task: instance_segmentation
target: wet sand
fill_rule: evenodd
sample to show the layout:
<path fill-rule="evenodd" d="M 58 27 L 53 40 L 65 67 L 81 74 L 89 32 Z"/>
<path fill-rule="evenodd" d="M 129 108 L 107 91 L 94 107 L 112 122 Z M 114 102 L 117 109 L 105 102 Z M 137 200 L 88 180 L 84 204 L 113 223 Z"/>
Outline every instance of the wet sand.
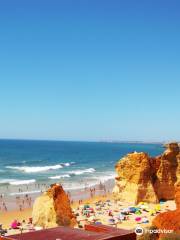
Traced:
<path fill-rule="evenodd" d="M 50 186 L 49 184 L 29 184 L 31 185 L 13 186 L 1 186 L 0 189 L 0 211 L 5 211 L 5 210 L 9 211 L 20 210 L 21 207 L 24 211 L 24 209 L 31 208 L 33 205 L 34 200 L 43 192 L 47 190 Z M 114 179 L 103 182 L 101 187 L 99 183 L 90 187 L 83 187 L 83 184 L 81 189 L 64 190 L 66 190 L 66 192 L 70 193 L 70 198 L 73 202 L 76 201 L 80 200 L 89 199 L 91 194 L 90 191 L 91 187 L 96 189 L 96 195 L 98 195 L 102 196 L 104 193 L 104 187 L 106 192 L 111 191 L 114 185 Z"/>

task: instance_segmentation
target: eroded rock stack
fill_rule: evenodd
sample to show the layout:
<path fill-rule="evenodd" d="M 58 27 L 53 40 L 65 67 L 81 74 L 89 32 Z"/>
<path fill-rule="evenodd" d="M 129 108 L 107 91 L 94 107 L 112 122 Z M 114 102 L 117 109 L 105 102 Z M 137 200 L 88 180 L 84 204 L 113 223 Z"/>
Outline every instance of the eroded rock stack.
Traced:
<path fill-rule="evenodd" d="M 171 143 L 166 145 L 167 149 L 162 155 L 154 158 L 151 157 L 147 154 L 142 152 L 138 153 L 136 152 L 128 154 L 124 157 L 116 164 L 115 168 L 118 175 L 116 178 L 116 183 L 113 192 L 115 199 L 118 199 L 122 201 L 128 201 L 136 203 L 143 201 L 155 203 L 162 199 L 167 200 L 174 199 L 175 191 L 174 185 L 180 178 L 180 151 L 179 147 L 177 143 Z"/>
<path fill-rule="evenodd" d="M 76 223 L 76 219 L 73 213 L 70 205 L 70 201 L 67 195 L 63 189 L 61 185 L 57 184 L 53 184 L 50 189 L 35 200 L 35 202 L 33 206 L 33 211 L 32 215 L 33 219 L 33 223 L 35 226 L 39 226 L 44 228 L 48 228 L 60 226 L 74 226 Z"/>

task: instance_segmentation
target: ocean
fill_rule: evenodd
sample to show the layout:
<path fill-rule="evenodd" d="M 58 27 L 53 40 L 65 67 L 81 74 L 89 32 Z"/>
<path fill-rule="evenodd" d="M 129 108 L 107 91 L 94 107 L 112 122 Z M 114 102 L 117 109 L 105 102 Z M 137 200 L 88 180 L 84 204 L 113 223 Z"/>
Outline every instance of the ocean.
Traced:
<path fill-rule="evenodd" d="M 152 156 L 160 155 L 164 150 L 161 144 L 124 143 L 98 142 L 81 142 L 59 141 L 13 140 L 0 140 L 0 194 L 11 195 L 21 194 L 19 188 L 24 188 L 23 193 L 34 193 L 38 192 L 37 185 L 42 184 L 47 184 L 49 185 L 56 182 L 61 183 L 65 189 L 69 191 L 91 186 L 114 178 L 116 174 L 115 173 L 114 167 L 117 161 L 126 154 L 135 151 L 139 152 L 140 151 L 146 152 Z"/>

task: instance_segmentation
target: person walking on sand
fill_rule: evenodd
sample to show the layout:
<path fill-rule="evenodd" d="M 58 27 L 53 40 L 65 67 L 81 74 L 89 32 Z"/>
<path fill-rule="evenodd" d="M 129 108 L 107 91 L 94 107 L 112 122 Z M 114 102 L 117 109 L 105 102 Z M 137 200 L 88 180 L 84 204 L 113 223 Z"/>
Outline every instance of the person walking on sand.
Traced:
<path fill-rule="evenodd" d="M 22 211 L 22 205 L 20 203 L 19 208 L 19 210 Z"/>
<path fill-rule="evenodd" d="M 92 199 L 93 197 L 93 190 L 94 189 L 90 188 L 90 195 Z"/>
<path fill-rule="evenodd" d="M 4 209 L 7 213 L 7 206 L 5 204 Z"/>
<path fill-rule="evenodd" d="M 96 194 L 96 188 L 93 189 L 94 195 L 95 197 Z"/>

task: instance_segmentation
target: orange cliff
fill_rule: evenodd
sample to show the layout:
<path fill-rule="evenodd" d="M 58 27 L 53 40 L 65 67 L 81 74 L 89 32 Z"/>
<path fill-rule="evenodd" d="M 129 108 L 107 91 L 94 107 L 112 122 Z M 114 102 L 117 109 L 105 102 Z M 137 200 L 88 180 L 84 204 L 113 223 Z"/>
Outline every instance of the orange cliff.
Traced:
<path fill-rule="evenodd" d="M 180 178 L 180 151 L 179 147 L 177 143 L 171 143 L 166 145 L 166 149 L 167 148 L 163 154 L 154 158 L 143 152 L 138 153 L 136 152 L 128 154 L 126 156 L 119 160 L 115 167 L 118 176 L 116 177 L 115 182 L 115 186 L 113 190 L 113 194 L 115 199 L 123 201 L 127 201 L 136 203 L 143 201 L 155 203 L 162 199 L 167 200 L 174 199 L 175 191 L 174 185 Z"/>
<path fill-rule="evenodd" d="M 33 216 L 33 224 L 40 227 L 45 228 L 50 228 L 60 226 L 72 226 L 76 225 L 76 219 L 73 213 L 70 205 L 70 201 L 67 195 L 63 189 L 61 185 L 57 184 L 53 184 L 50 189 L 35 200 L 33 207 L 32 218 Z"/>
<path fill-rule="evenodd" d="M 153 218 L 152 225 L 159 229 L 173 230 L 173 233 L 177 235 L 179 238 L 177 239 L 180 239 L 180 187 L 180 182 L 176 184 L 175 189 L 175 197 L 176 207 L 177 209 L 173 211 L 170 211 L 158 214 L 154 219 Z M 165 234 L 159 234 L 158 238 L 160 239 L 166 236 L 163 235 Z"/>

